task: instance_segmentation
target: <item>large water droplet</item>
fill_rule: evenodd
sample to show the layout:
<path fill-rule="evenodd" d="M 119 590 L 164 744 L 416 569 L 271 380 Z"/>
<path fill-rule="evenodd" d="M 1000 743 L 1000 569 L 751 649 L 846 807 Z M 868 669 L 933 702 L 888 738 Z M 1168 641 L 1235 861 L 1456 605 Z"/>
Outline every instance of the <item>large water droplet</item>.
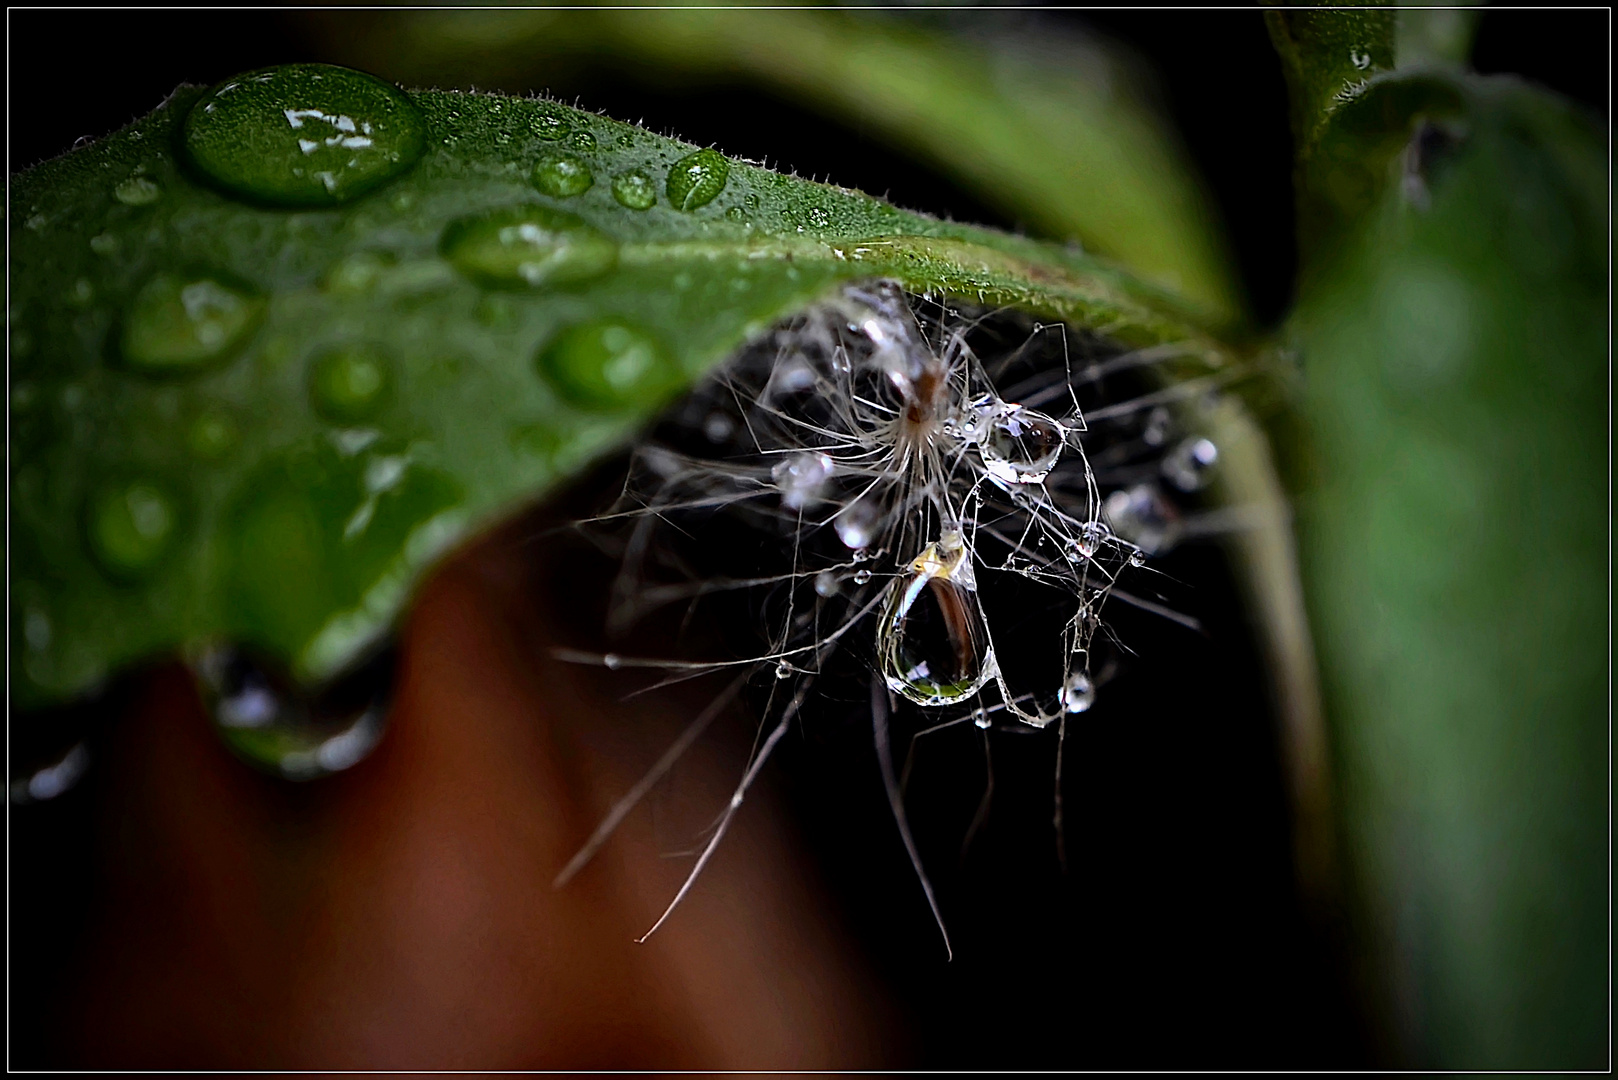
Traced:
<path fill-rule="evenodd" d="M 571 132 L 572 126 L 569 114 L 560 107 L 552 105 L 540 105 L 529 122 L 530 130 L 535 137 L 541 140 L 553 142 L 561 140 Z"/>
<path fill-rule="evenodd" d="M 666 193 L 673 207 L 685 211 L 691 211 L 709 203 L 722 192 L 728 180 L 730 164 L 725 157 L 712 149 L 701 149 L 680 159 L 669 170 L 666 183 Z"/>
<path fill-rule="evenodd" d="M 889 587 L 889 596 L 878 627 L 877 651 L 885 681 L 890 689 L 923 707 L 955 703 L 977 692 L 995 674 L 996 664 L 970 569 L 969 557 L 964 548 L 948 541 L 931 545 L 911 564 L 908 574 L 895 580 Z"/>
<path fill-rule="evenodd" d="M 840 512 L 834 520 L 834 527 L 842 543 L 851 550 L 860 551 L 871 545 L 881 518 L 880 508 L 875 501 L 867 497 L 858 499 Z"/>
<path fill-rule="evenodd" d="M 634 210 L 646 210 L 656 204 L 656 186 L 652 178 L 644 172 L 636 170 L 617 175 L 613 180 L 611 188 L 614 199 L 627 208 Z"/>
<path fill-rule="evenodd" d="M 558 198 L 566 198 L 580 195 L 594 185 L 593 173 L 583 160 L 572 154 L 554 154 L 542 157 L 533 169 L 531 180 L 536 189 L 545 194 Z"/>
<path fill-rule="evenodd" d="M 831 457 L 819 452 L 803 452 L 789 456 L 772 466 L 772 478 L 781 491 L 782 505 L 791 510 L 800 510 L 818 500 L 826 482 L 833 473 L 835 467 Z"/>
<path fill-rule="evenodd" d="M 328 420 L 340 424 L 356 424 L 373 417 L 385 401 L 390 387 L 390 365 L 386 357 L 370 348 L 350 346 L 327 353 L 312 363 L 309 379 L 310 400 L 316 412 Z"/>
<path fill-rule="evenodd" d="M 1178 516 L 1154 484 L 1139 484 L 1112 492 L 1103 503 L 1103 511 L 1113 531 L 1148 554 L 1157 554 L 1169 549 L 1178 538 L 1179 530 Z"/>
<path fill-rule="evenodd" d="M 452 222 L 446 229 L 440 246 L 442 255 L 467 277 L 487 287 L 512 288 L 573 285 L 598 278 L 617 266 L 618 243 L 574 215 L 535 204 L 505 208 Z"/>
<path fill-rule="evenodd" d="M 215 276 L 187 278 L 164 274 L 154 278 L 139 291 L 124 317 L 120 343 L 122 361 L 131 370 L 154 377 L 191 375 L 228 359 L 251 336 L 265 308 L 265 301 L 244 286 L 228 283 Z"/>
<path fill-rule="evenodd" d="M 1164 458 L 1161 467 L 1162 474 L 1180 491 L 1190 492 L 1199 490 L 1208 484 L 1218 457 L 1217 445 L 1207 438 L 1189 438 L 1176 445 Z"/>
<path fill-rule="evenodd" d="M 645 331 L 614 319 L 603 318 L 567 327 L 541 349 L 536 359 L 539 372 L 565 400 L 584 408 L 599 411 L 614 411 L 647 403 L 647 399 L 664 397 L 683 383 L 683 373 L 658 340 Z"/>
<path fill-rule="evenodd" d="M 370 75 L 345 68 L 316 64 L 291 64 L 247 73 L 219 84 L 197 102 L 185 120 L 183 142 L 188 157 L 200 172 L 231 194 L 280 206 L 319 207 L 346 203 L 397 176 L 419 159 L 425 145 L 426 123 L 419 110 L 403 91 Z"/>
<path fill-rule="evenodd" d="M 314 694 L 306 693 L 272 665 L 231 646 L 214 646 L 204 651 L 192 664 L 217 732 L 232 751 L 253 766 L 292 780 L 311 780 L 347 769 L 367 756 L 382 736 L 392 687 L 395 658 L 392 648 L 382 650 Z"/>
<path fill-rule="evenodd" d="M 179 531 L 179 518 L 175 501 L 159 483 L 146 479 L 136 479 L 103 488 L 92 495 L 87 508 L 87 526 L 90 549 L 96 560 L 109 576 L 119 581 L 134 581 L 146 577 L 162 563 L 173 547 Z"/>
<path fill-rule="evenodd" d="M 988 423 L 980 438 L 979 451 L 986 470 L 991 478 L 1002 484 L 1028 484 L 1042 482 L 1056 465 L 1065 441 L 1065 433 L 1061 425 L 1046 415 L 1018 406 L 1003 409 Z"/>
<path fill-rule="evenodd" d="M 1093 705 L 1095 698 L 1095 689 L 1092 681 L 1086 672 L 1081 670 L 1070 673 L 1065 682 L 1061 695 L 1063 707 L 1068 714 L 1075 714 L 1085 712 Z"/>
<path fill-rule="evenodd" d="M 145 206 L 156 202 L 161 196 L 161 188 L 157 182 L 149 177 L 136 175 L 129 177 L 114 188 L 114 198 L 120 203 L 130 206 Z"/>

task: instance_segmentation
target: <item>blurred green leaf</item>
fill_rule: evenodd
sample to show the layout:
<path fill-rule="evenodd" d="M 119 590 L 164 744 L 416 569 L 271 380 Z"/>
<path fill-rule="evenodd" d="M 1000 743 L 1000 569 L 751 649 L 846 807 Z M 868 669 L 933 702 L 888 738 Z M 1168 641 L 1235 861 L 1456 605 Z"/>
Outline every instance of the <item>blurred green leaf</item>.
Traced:
<path fill-rule="evenodd" d="M 864 195 L 777 174 L 634 127 L 548 102 L 429 91 L 398 102 L 367 88 L 396 121 L 420 111 L 426 152 L 383 167 L 365 142 L 364 189 L 344 195 L 342 165 L 366 136 L 339 110 L 314 111 L 334 69 L 314 70 L 303 107 L 249 125 L 254 140 L 305 140 L 232 158 L 230 139 L 212 138 L 209 161 L 233 178 L 226 184 L 177 158 L 181 126 L 203 92 L 185 87 L 157 112 L 110 137 L 15 177 L 11 185 L 12 703 L 26 708 L 80 693 L 131 660 L 220 636 L 270 652 L 308 682 L 335 674 L 390 626 L 420 574 L 447 546 L 617 446 L 673 395 L 749 338 L 851 279 L 888 276 L 918 291 L 1022 308 L 1102 331 L 1128 344 L 1199 340 L 1214 363 L 1222 353 L 1174 299 L 1094 260 L 1061 248 L 907 213 Z M 300 172 L 306 161 L 340 172 L 312 186 Z M 260 204 L 275 201 L 338 203 L 300 209 Z"/>
<path fill-rule="evenodd" d="M 579 67 L 610 65 L 642 84 L 706 81 L 752 81 L 902 148 L 1044 237 L 1073 240 L 1196 303 L 1211 319 L 1232 320 L 1241 313 L 1229 256 L 1187 155 L 1143 88 L 1142 79 L 1116 51 L 1086 37 L 1007 34 L 1005 13 L 987 13 L 972 35 L 951 33 L 919 13 L 827 11 L 480 11 L 365 13 L 366 34 L 354 33 L 353 15 L 323 13 L 312 16 L 335 62 L 352 63 L 405 83 L 556 90 Z"/>
<path fill-rule="evenodd" d="M 1350 870 L 1364 907 L 1363 946 L 1384 994 L 1404 1064 L 1459 1069 L 1601 1069 L 1608 1051 L 1606 718 L 1607 452 L 1607 153 L 1599 127 L 1567 104 L 1513 79 L 1432 74 L 1386 77 L 1337 109 L 1304 170 L 1304 205 L 1315 207 L 1301 296 L 1288 332 L 1303 358 L 1304 479 L 1298 505 L 1306 583 L 1327 693 Z"/>

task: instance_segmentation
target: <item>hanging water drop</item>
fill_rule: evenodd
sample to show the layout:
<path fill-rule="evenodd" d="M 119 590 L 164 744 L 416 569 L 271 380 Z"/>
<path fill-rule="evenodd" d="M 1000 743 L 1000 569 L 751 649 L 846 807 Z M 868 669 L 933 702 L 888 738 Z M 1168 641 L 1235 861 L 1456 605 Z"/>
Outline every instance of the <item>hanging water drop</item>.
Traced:
<path fill-rule="evenodd" d="M 672 205 L 681 211 L 693 211 L 713 201 L 723 190 L 728 180 L 730 164 L 724 156 L 711 149 L 701 149 L 680 159 L 669 169 L 666 182 L 666 193 Z"/>
<path fill-rule="evenodd" d="M 1169 549 L 1178 538 L 1179 524 L 1177 515 L 1154 484 L 1139 484 L 1110 493 L 1103 505 L 1103 511 L 1114 533 L 1143 550 L 1146 554 L 1157 554 Z"/>
<path fill-rule="evenodd" d="M 536 359 L 539 372 L 564 400 L 593 411 L 612 412 L 642 403 L 649 397 L 662 397 L 679 388 L 683 381 L 682 369 L 668 354 L 660 341 L 645 331 L 615 319 L 603 318 L 567 327 L 541 349 Z"/>
<path fill-rule="evenodd" d="M 635 170 L 615 176 L 610 187 L 615 201 L 627 208 L 639 211 L 651 208 L 656 202 L 656 188 L 655 181 L 643 171 Z"/>
<path fill-rule="evenodd" d="M 1041 413 L 1018 406 L 1004 407 L 989 421 L 978 442 L 979 452 L 988 475 L 1001 484 L 1029 484 L 1042 482 L 1056 465 L 1065 442 L 1065 431 L 1055 420 Z"/>
<path fill-rule="evenodd" d="M 119 352 L 126 367 L 141 374 L 157 377 L 195 374 L 229 358 L 251 336 L 265 308 L 265 301 L 243 286 L 228 283 L 215 276 L 186 278 L 165 274 L 150 280 L 138 293 L 124 316 Z"/>
<path fill-rule="evenodd" d="M 774 670 L 775 679 L 784 680 L 788 678 L 793 674 L 794 670 L 793 666 L 785 660 L 781 660 L 777 664 Z"/>
<path fill-rule="evenodd" d="M 834 521 L 834 527 L 841 542 L 848 548 L 857 552 L 862 551 L 872 543 L 881 517 L 880 509 L 872 499 L 865 497 L 857 500 L 839 512 Z"/>
<path fill-rule="evenodd" d="M 393 179 L 414 164 L 425 148 L 426 122 L 413 101 L 398 88 L 360 71 L 320 64 L 292 64 L 250 72 L 221 83 L 201 98 L 186 117 L 183 132 L 184 150 L 198 170 L 227 192 L 255 201 L 282 206 L 317 207 L 343 204 Z"/>
<path fill-rule="evenodd" d="M 857 584 L 862 585 L 867 584 L 872 580 L 873 576 L 872 572 L 867 568 L 862 568 L 853 574 L 853 581 Z"/>
<path fill-rule="evenodd" d="M 823 453 L 803 452 L 788 457 L 772 467 L 772 478 L 781 491 L 782 504 L 789 509 L 800 510 L 818 500 L 825 483 L 833 473 L 835 467 L 831 458 Z"/>
<path fill-rule="evenodd" d="M 540 159 L 533 169 L 531 180 L 535 188 L 546 195 L 558 198 L 567 198 L 579 195 L 593 186 L 594 178 L 590 168 L 579 158 L 571 154 L 554 154 Z"/>
<path fill-rule="evenodd" d="M 995 674 L 996 665 L 971 572 L 970 557 L 957 536 L 931 545 L 910 565 L 908 574 L 893 581 L 878 627 L 877 650 L 885 682 L 891 690 L 924 707 L 955 703 L 977 692 Z"/>
<path fill-rule="evenodd" d="M 607 274 L 617 265 L 618 243 L 574 215 L 535 204 L 504 208 L 453 222 L 445 230 L 440 245 L 441 254 L 464 275 L 487 288 L 514 288 L 576 285 Z"/>
<path fill-rule="evenodd" d="M 1207 438 L 1190 438 L 1181 442 L 1166 455 L 1161 464 L 1161 472 L 1175 487 L 1184 492 L 1192 492 L 1207 486 L 1218 457 L 1217 445 Z"/>
<path fill-rule="evenodd" d="M 1061 695 L 1063 707 L 1068 714 L 1075 714 L 1085 712 L 1093 705 L 1095 698 L 1095 689 L 1092 681 L 1086 672 L 1081 670 L 1070 673 L 1065 682 Z"/>
<path fill-rule="evenodd" d="M 202 651 L 192 666 L 218 735 L 237 756 L 259 769 L 296 781 L 311 780 L 347 769 L 366 757 L 382 737 L 392 688 L 395 657 L 393 648 L 385 648 L 314 693 L 304 692 L 274 666 L 231 646 L 217 644 Z"/>

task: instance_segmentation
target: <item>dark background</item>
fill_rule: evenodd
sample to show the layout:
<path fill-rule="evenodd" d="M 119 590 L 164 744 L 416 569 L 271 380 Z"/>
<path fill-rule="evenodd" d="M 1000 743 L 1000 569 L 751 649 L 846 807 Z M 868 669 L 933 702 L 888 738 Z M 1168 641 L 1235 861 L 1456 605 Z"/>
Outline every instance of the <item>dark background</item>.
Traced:
<path fill-rule="evenodd" d="M 911 794 L 920 842 L 955 937 L 957 960 L 948 967 L 887 814 L 864 727 L 830 716 L 814 737 L 787 741 L 776 765 L 806 844 L 840 899 L 840 912 L 909 1017 L 922 1066 L 1332 1067 L 1371 1063 L 1376 1042 L 1356 1008 L 1331 938 L 1301 910 L 1293 891 L 1286 806 L 1261 670 L 1224 561 L 1215 547 L 1188 545 L 1161 562 L 1168 598 L 1205 622 L 1202 636 L 1113 605 L 1110 622 L 1138 654 L 1068 743 L 1069 873 L 1059 871 L 1049 826 L 1050 740 L 997 738 L 995 811 L 966 855 L 958 845 L 983 787 L 982 747 L 969 727 L 938 743 Z M 1214 194 L 1259 321 L 1274 325 L 1286 311 L 1295 275 L 1290 146 L 1281 69 L 1257 12 L 1006 14 L 1006 18 L 1095 29 L 1129 46 L 1157 71 L 1169 111 Z M 209 84 L 248 68 L 323 56 L 292 12 L 10 12 L 9 167 L 19 169 L 146 113 L 180 82 Z M 771 96 L 721 87 L 658 92 L 608 75 L 547 89 L 581 104 L 813 176 L 880 193 L 912 209 L 1008 227 L 1017 225 L 866 137 Z M 55 958 L 73 948 L 95 881 L 85 860 L 92 828 L 94 771 L 80 793 L 12 813 L 10 966 L 14 1064 L 28 1064 Z M 1485 11 L 1475 51 L 1479 71 L 1520 73 L 1607 113 L 1607 13 Z"/>

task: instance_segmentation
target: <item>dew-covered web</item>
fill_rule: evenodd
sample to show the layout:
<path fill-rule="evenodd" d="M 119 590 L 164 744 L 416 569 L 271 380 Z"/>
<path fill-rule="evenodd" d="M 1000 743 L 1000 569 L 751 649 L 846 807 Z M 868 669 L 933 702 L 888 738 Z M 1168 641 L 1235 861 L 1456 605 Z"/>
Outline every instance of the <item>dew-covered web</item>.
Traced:
<path fill-rule="evenodd" d="M 911 741 L 957 725 L 1055 730 L 1057 847 L 1060 852 L 1060 751 L 1069 721 L 1088 711 L 1127 648 L 1112 638 L 1102 615 L 1109 602 L 1130 603 L 1181 621 L 1192 621 L 1152 599 L 1150 560 L 1197 527 L 1183 496 L 1203 487 L 1219 455 L 1207 438 L 1177 436 L 1172 403 L 1208 389 L 1196 378 L 1167 381 L 1158 372 L 1191 352 L 1176 343 L 1131 350 L 1101 337 L 1009 312 L 965 307 L 907 293 L 890 281 L 855 284 L 754 341 L 689 396 L 635 449 L 619 499 L 579 528 L 620 561 L 608 612 L 609 632 L 622 631 L 667 605 L 684 604 L 688 615 L 717 598 L 744 595 L 758 645 L 723 657 L 631 656 L 563 651 L 564 659 L 647 671 L 651 687 L 717 672 L 733 672 L 729 686 L 618 804 L 557 879 L 562 885 L 576 873 L 750 677 L 763 685 L 760 726 L 748 766 L 679 891 L 647 936 L 663 924 L 698 878 L 762 767 L 824 679 L 868 682 L 873 740 L 896 823 L 941 930 L 944 925 L 905 818 L 902 783 L 890 731 L 902 716 Z"/>

